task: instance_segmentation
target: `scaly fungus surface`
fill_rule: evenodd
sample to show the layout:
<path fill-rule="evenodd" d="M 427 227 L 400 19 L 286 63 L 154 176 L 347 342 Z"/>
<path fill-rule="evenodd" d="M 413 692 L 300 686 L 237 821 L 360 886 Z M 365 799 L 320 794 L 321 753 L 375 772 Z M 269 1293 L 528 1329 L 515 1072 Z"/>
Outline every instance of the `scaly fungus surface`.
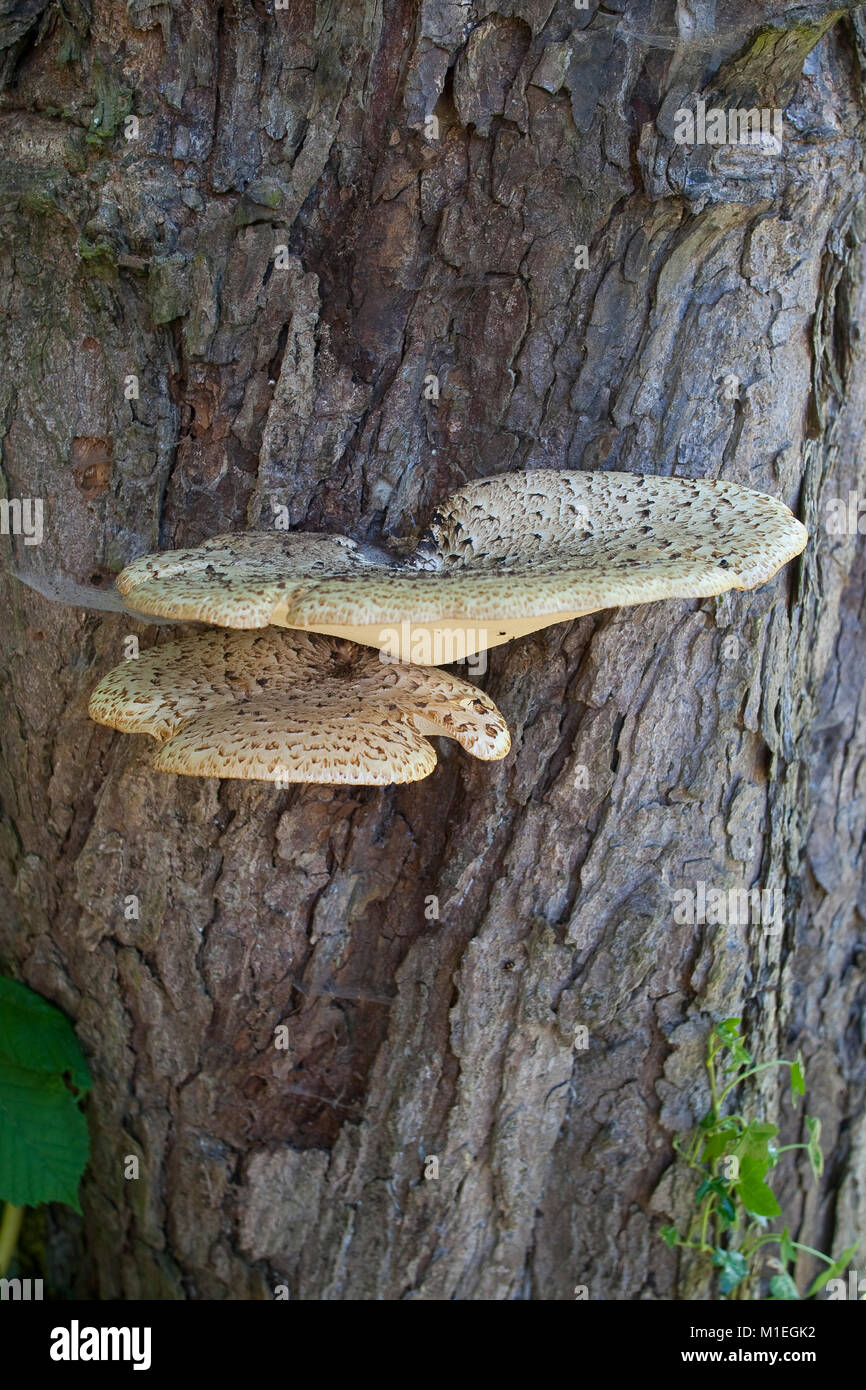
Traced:
<path fill-rule="evenodd" d="M 200 776 L 359 785 L 384 785 L 414 781 L 427 776 L 436 765 L 436 754 L 426 735 L 451 737 L 476 759 L 497 760 L 508 754 L 510 739 L 505 721 L 493 702 L 477 688 L 440 670 L 382 661 L 376 653 L 339 639 L 271 628 L 260 631 L 208 630 L 187 635 L 118 665 L 103 678 L 90 697 L 89 714 L 95 721 L 129 733 L 147 733 L 162 744 L 152 763 L 158 770 Z"/>
<path fill-rule="evenodd" d="M 804 548 L 808 533 L 783 502 L 729 482 L 607 473 L 538 470 L 493 476 L 470 483 L 443 503 L 412 553 L 388 555 L 342 537 L 307 533 L 251 533 L 218 536 L 193 549 L 144 556 L 128 566 L 117 580 L 128 607 L 145 614 L 250 629 L 273 625 L 327 634 L 389 651 L 393 656 L 441 665 L 538 629 L 611 607 L 674 598 L 702 597 L 761 585 Z"/>

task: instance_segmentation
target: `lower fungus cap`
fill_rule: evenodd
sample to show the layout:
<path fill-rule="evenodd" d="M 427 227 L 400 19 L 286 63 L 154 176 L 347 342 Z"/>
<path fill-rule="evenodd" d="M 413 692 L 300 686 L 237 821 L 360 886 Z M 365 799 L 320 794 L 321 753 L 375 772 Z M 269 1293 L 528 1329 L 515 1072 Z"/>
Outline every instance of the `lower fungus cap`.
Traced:
<path fill-rule="evenodd" d="M 499 760 L 509 752 L 510 738 L 504 719 L 492 701 L 477 688 L 442 671 L 382 661 L 377 654 L 332 638 L 274 629 L 249 632 L 218 629 L 189 635 L 149 651 L 109 671 L 93 692 L 88 711 L 95 721 L 123 731 L 149 733 L 162 744 L 153 762 L 158 770 L 191 775 L 275 781 L 375 785 L 410 782 L 427 776 L 437 764 L 435 752 L 425 735 L 450 736 L 477 759 Z"/>

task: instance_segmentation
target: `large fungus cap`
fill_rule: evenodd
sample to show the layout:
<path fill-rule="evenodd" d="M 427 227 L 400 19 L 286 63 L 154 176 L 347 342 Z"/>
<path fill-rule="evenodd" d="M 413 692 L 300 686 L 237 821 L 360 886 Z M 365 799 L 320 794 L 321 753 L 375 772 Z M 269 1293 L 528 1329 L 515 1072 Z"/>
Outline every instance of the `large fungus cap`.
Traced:
<path fill-rule="evenodd" d="M 274 781 L 382 785 L 414 781 L 427 776 L 436 765 L 436 753 L 424 734 L 450 736 L 477 759 L 496 760 L 508 754 L 510 739 L 504 718 L 480 689 L 438 670 L 384 662 L 374 653 L 336 639 L 285 631 L 241 632 L 217 629 L 188 635 L 121 664 L 106 675 L 93 692 L 89 706 L 90 718 L 125 732 L 149 733 L 163 744 L 153 761 L 158 770 L 195 775 Z"/>
<path fill-rule="evenodd" d="M 406 559 L 373 556 L 342 537 L 263 533 L 218 537 L 197 549 L 145 557 L 127 568 L 117 581 L 130 607 L 145 613 L 246 627 L 274 624 L 330 634 L 388 650 L 401 659 L 441 665 L 545 626 L 607 608 L 667 598 L 699 597 L 758 586 L 805 548 L 807 530 L 779 500 L 732 483 L 626 474 L 540 470 L 500 475 L 471 483 L 442 504 L 415 552 Z"/>

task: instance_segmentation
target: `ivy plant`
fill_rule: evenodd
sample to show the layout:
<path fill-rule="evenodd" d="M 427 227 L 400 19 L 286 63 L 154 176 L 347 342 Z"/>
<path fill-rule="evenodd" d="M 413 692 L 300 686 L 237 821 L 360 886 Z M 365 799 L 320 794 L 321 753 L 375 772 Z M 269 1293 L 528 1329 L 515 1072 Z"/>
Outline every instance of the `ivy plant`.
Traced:
<path fill-rule="evenodd" d="M 89 1135 L 81 1104 L 92 1083 L 90 1074 L 70 1022 L 61 1011 L 27 987 L 11 979 L 0 977 L 0 1199 L 5 1203 L 0 1230 L 0 1276 L 4 1273 L 13 1257 L 24 1207 L 47 1202 L 63 1202 L 79 1212 L 78 1187 L 89 1156 Z"/>
<path fill-rule="evenodd" d="M 820 1118 L 805 1115 L 806 1142 L 781 1146 L 777 1145 L 778 1126 L 728 1109 L 730 1099 L 746 1079 L 770 1068 L 788 1068 L 792 1103 L 797 1106 L 806 1092 L 802 1056 L 791 1061 L 778 1058 L 758 1064 L 747 1050 L 737 1017 L 719 1022 L 709 1037 L 706 1061 L 711 1097 L 711 1107 L 691 1133 L 674 1141 L 674 1148 L 696 1175 L 693 1216 L 685 1234 L 668 1225 L 659 1234 L 670 1248 L 690 1249 L 706 1257 L 724 1298 L 758 1274 L 768 1247 L 777 1247 L 777 1255 L 769 1262 L 776 1272 L 769 1281 L 769 1301 L 809 1299 L 848 1268 L 858 1244 L 843 1250 L 837 1259 L 792 1239 L 787 1225 L 780 1231 L 769 1228 L 783 1215 L 771 1184 L 771 1174 L 783 1153 L 797 1149 L 805 1150 L 815 1179 L 823 1173 Z M 819 1259 L 825 1266 L 804 1291 L 799 1289 L 793 1275 L 799 1251 Z"/>

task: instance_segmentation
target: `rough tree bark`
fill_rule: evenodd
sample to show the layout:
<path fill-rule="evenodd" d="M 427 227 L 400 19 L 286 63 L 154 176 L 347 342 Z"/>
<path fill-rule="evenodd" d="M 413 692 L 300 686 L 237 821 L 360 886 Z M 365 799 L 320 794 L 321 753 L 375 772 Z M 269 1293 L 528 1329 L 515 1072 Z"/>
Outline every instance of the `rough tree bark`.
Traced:
<path fill-rule="evenodd" d="M 689 1201 L 670 1144 L 706 1104 L 700 1061 L 712 1019 L 742 1013 L 758 1053 L 806 1056 L 810 1107 L 823 1117 L 830 1162 L 821 1189 L 790 1162 L 782 1202 L 804 1240 L 836 1248 L 866 1226 L 863 825 L 866 650 L 863 541 L 825 526 L 827 499 L 865 495 L 863 82 L 866 24 L 856 5 L 731 1 L 405 0 L 273 4 L 268 0 L 2 0 L 2 470 L 7 496 L 46 499 L 43 544 L 3 538 L 2 965 L 70 1013 L 96 1076 L 83 1220 L 53 1211 L 44 1232 L 50 1282 L 59 1293 L 95 1298 L 269 1299 L 278 1284 L 303 1299 L 567 1299 L 584 1283 L 592 1299 L 707 1297 L 705 1277 L 661 1245 L 656 1229 Z M 161 776 L 149 771 L 144 743 L 89 724 L 86 696 L 135 632 L 147 647 L 160 629 L 50 601 L 10 575 L 100 588 L 135 554 L 273 520 L 273 504 L 288 504 L 293 525 L 376 540 L 421 526 L 437 501 L 468 478 L 532 466 L 721 476 L 780 495 L 814 534 L 806 556 L 757 593 L 605 613 L 492 651 L 483 683 L 511 722 L 515 746 L 504 764 L 481 766 L 443 747 L 435 775 L 404 790 L 293 789 Z M 673 139 L 675 110 L 702 95 L 718 103 L 786 109 L 783 146 L 686 150 Z M 671 895 L 698 882 L 782 892 L 785 930 L 677 925 Z M 759 1088 L 767 1116 L 790 1116 L 772 1073 Z M 141 1157 L 139 1181 L 124 1180 L 127 1154 Z"/>

